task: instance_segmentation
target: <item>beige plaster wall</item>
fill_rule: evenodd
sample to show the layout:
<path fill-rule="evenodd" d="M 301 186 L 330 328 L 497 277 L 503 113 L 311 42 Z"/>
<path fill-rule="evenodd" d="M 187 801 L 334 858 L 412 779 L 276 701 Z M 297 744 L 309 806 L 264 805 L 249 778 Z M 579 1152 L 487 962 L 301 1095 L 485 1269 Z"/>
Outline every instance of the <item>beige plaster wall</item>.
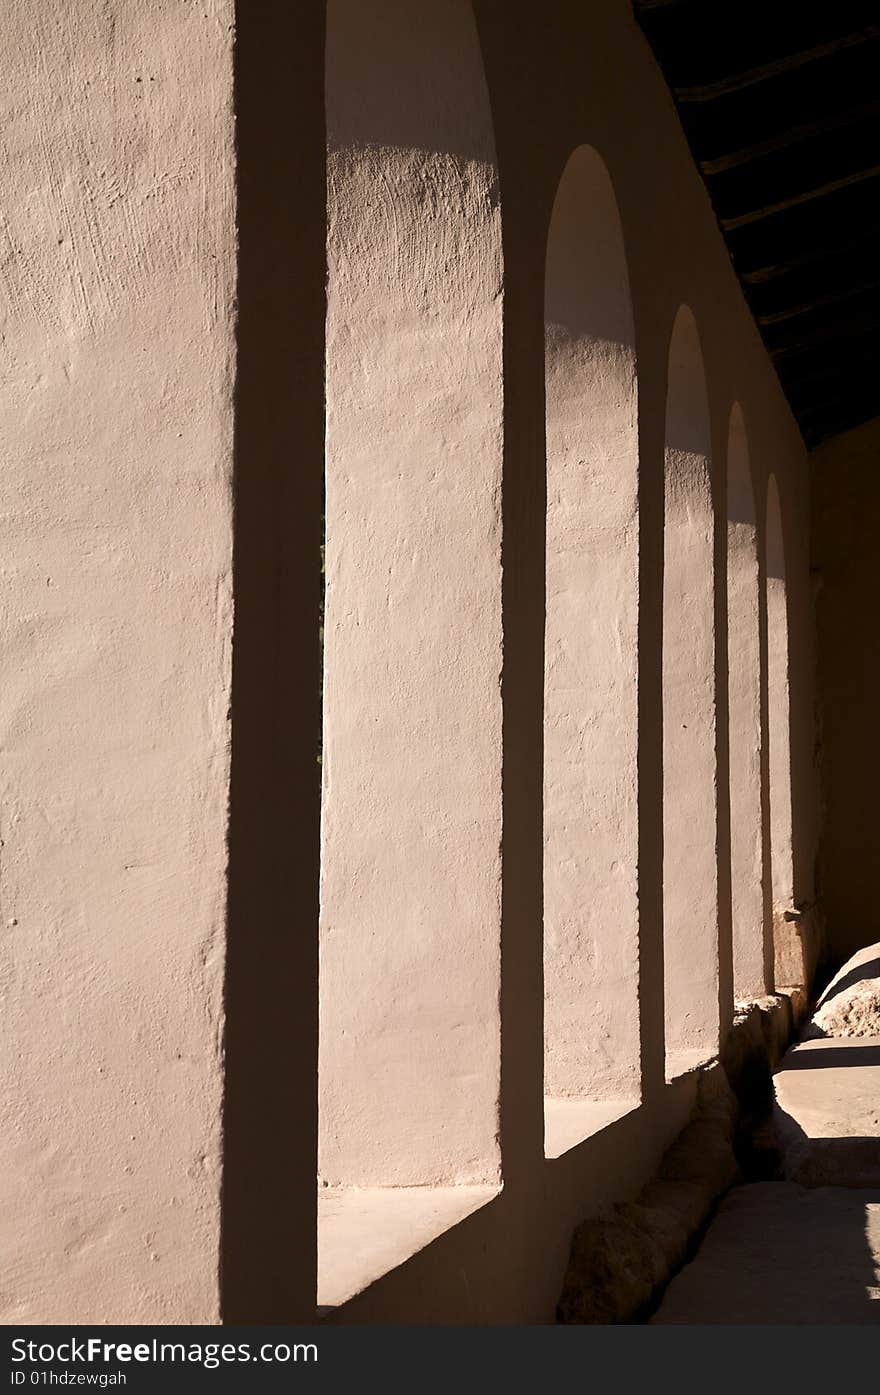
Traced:
<path fill-rule="evenodd" d="M 354 770 L 335 764 L 330 721 L 328 769 L 386 838 L 373 850 L 387 887 L 366 887 L 363 922 L 381 950 L 425 944 L 398 981 L 375 974 L 368 943 L 354 941 L 361 992 L 335 991 L 336 1045 L 353 1020 L 367 1054 L 335 1052 L 336 1139 L 361 1138 L 362 1176 L 425 1180 L 424 1160 L 442 1159 L 445 1181 L 503 1171 L 504 1190 L 339 1308 L 333 1321 L 545 1321 L 552 1317 L 574 1224 L 607 1201 L 636 1192 L 688 1114 L 695 1079 L 664 1080 L 663 825 L 663 521 L 669 338 L 681 305 L 694 313 L 706 376 L 712 573 L 717 927 L 701 927 L 700 952 L 717 935 L 714 1016 L 725 1033 L 733 1007 L 729 814 L 726 462 L 731 405 L 738 400 L 747 423 L 762 568 L 768 473 L 777 478 L 785 543 L 789 655 L 793 898 L 812 904 L 817 825 L 805 451 L 738 287 L 662 79 L 625 0 L 476 0 L 486 93 L 474 46 L 434 45 L 431 66 L 405 66 L 426 36 L 470 22 L 466 5 L 436 0 L 419 36 L 406 6 L 376 7 L 377 70 L 345 72 L 354 142 L 370 142 L 370 159 L 336 164 L 331 120 L 331 192 L 351 178 L 374 214 L 342 229 L 370 277 L 377 325 L 409 310 L 412 354 L 372 333 L 346 343 L 345 315 L 327 318 L 362 426 L 347 436 L 329 383 L 328 442 L 344 463 L 327 509 L 349 514 L 351 555 L 329 556 L 328 654 L 335 630 L 362 685 L 342 706 L 363 754 Z M 242 7 L 238 16 L 239 202 L 241 302 L 236 429 L 236 630 L 230 612 L 232 283 L 231 6 L 134 1 L 109 7 L 28 1 L 9 10 L 3 132 L 10 191 L 2 208 L 15 254 L 3 260 L 7 368 L 0 421 L 6 444 L 5 799 L 0 862 L 6 978 L 3 1111 L 7 1320 L 216 1320 L 220 1245 L 227 1315 L 308 1319 L 314 1276 L 317 891 L 317 653 L 325 223 L 319 0 Z M 585 144 L 605 163 L 618 207 L 629 282 L 638 383 L 637 724 L 637 921 L 621 932 L 637 945 L 640 1108 L 544 1158 L 543 849 L 546 443 L 544 270 L 551 209 L 568 158 Z M 379 560 L 363 592 L 398 730 L 370 731 L 378 683 L 342 600 L 348 569 L 363 555 L 366 517 Z M 389 981 L 402 1007 L 434 995 L 444 1032 L 461 1004 L 459 1047 L 430 1055 L 425 1015 L 387 1014 Z M 403 645 L 386 569 L 430 581 L 424 606 L 403 586 L 401 618 L 427 638 L 423 654 Z M 230 639 L 235 638 L 231 873 L 224 861 Z M 428 364 L 456 404 L 455 430 L 440 438 L 421 372 Z M 449 860 L 424 856 L 437 789 L 450 801 Z M 395 236 L 424 274 L 414 301 L 383 260 Z M 462 214 L 495 249 L 461 284 Z M 762 742 L 764 909 L 770 914 L 767 740 Z M 357 437 L 390 502 L 371 517 Z M 229 961 L 225 1104 L 220 1067 L 224 925 Z M 431 562 L 404 539 L 403 505 L 432 540 Z M 768 722 L 766 605 L 761 599 L 762 731 Z M 481 780 L 460 784 L 459 754 L 468 741 Z M 406 934 L 415 886 L 428 936 Z M 363 1067 L 392 1062 L 388 1099 Z M 392 737 L 407 736 L 406 759 L 387 774 Z M 381 1051 L 372 1032 L 383 1024 L 408 1031 Z M 449 326 L 473 324 L 473 364 Z M 401 194 L 416 185 L 426 194 L 421 220 Z M 429 199 L 423 172 L 443 174 L 443 198 Z M 433 279 L 435 233 L 450 275 Z M 351 855 L 361 858 L 370 825 L 354 830 Z M 343 1113 L 367 1104 L 360 1135 Z M 463 665 L 458 687 L 446 667 L 450 648 Z M 341 879 L 324 910 L 352 895 Z M 446 988 L 423 981 L 440 963 Z M 218 1206 L 222 1118 L 224 1207 Z"/>
<path fill-rule="evenodd" d="M 231 622 L 232 291 L 234 266 L 230 3 L 9 1 L 3 8 L 0 239 L 3 645 L 0 976 L 2 1007 L 0 1315 L 5 1323 L 216 1321 L 221 1153 L 221 1058 Z"/>
<path fill-rule="evenodd" d="M 765 569 L 768 660 L 767 664 L 769 783 L 772 913 L 774 956 L 774 982 L 779 988 L 799 983 L 802 972 L 802 959 L 793 920 L 795 913 L 792 812 L 792 782 L 790 737 L 791 717 L 788 587 L 785 545 L 778 485 L 772 474 L 768 482 L 765 527 Z"/>
<path fill-rule="evenodd" d="M 416 28 L 405 0 L 365 8 L 358 0 L 331 0 L 328 10 L 327 76 L 328 144 L 327 509 L 320 998 L 320 1171 L 324 1184 L 478 1183 L 498 1180 L 499 992 L 501 838 L 501 524 L 502 406 L 501 231 L 494 141 L 475 25 L 467 0 L 430 6 Z"/>
<path fill-rule="evenodd" d="M 659 74 L 624 0 L 601 0 L 584 7 L 479 0 L 475 5 L 493 109 L 504 240 L 505 424 L 503 489 L 504 813 L 502 855 L 501 1144 L 505 1185 L 500 1195 L 394 1268 L 337 1311 L 333 1321 L 542 1321 L 552 1319 L 573 1224 L 611 1196 L 627 1195 L 654 1167 L 664 1136 L 675 1134 L 693 1097 L 693 1074 L 665 1084 L 663 961 L 662 565 L 668 347 L 678 307 L 689 306 L 699 334 L 706 380 L 709 474 L 700 499 L 700 534 L 714 574 L 704 606 L 714 618 L 713 634 L 700 636 L 706 685 L 716 694 L 707 706 L 703 753 L 715 801 L 704 808 L 706 821 L 718 823 L 701 866 L 710 884 L 717 877 L 717 925 L 702 923 L 694 948 L 703 956 L 717 936 L 715 967 L 707 972 L 701 1005 L 725 1034 L 733 1003 L 729 795 L 726 468 L 731 409 L 739 401 L 747 425 L 761 559 L 768 473 L 777 475 L 787 542 L 795 895 L 811 901 L 817 824 L 816 775 L 813 763 L 812 626 L 806 543 L 808 510 L 804 447 L 750 318 Z M 632 302 L 639 404 L 638 577 L 638 975 L 642 1105 L 607 1127 L 581 1135 L 561 1156 L 542 1159 L 541 1050 L 545 1024 L 541 1007 L 543 822 L 541 815 L 545 665 L 544 565 L 548 536 L 545 520 L 554 503 L 545 474 L 547 408 L 542 288 L 547 235 L 561 176 L 575 149 L 592 147 L 606 166 L 620 214 Z M 768 918 L 769 829 L 767 801 L 762 795 L 762 905 Z M 766 618 L 759 596 L 759 643 L 766 673 Z M 583 1003 L 584 1031 L 591 1031 L 592 999 Z M 768 695 L 763 681 L 759 711 L 765 727 Z M 762 741 L 761 773 L 766 790 L 766 743 Z M 585 389 L 584 431 L 591 430 Z"/>
<path fill-rule="evenodd" d="M 699 332 L 691 310 L 685 304 L 675 317 L 669 349 L 664 451 L 663 590 L 662 648 L 663 658 L 663 922 L 666 1071 L 670 1076 L 717 1049 L 719 1038 L 719 918 L 718 911 L 715 626 L 715 512 L 713 507 L 711 441 L 707 390 Z"/>
<path fill-rule="evenodd" d="M 638 433 L 634 336 L 625 255 L 613 188 L 599 154 L 584 145 L 573 152 L 559 183 L 548 233 L 545 292 L 547 513 L 546 614 L 544 716 L 544 990 L 545 1092 L 549 1097 L 638 1098 L 640 1080 L 638 1004 L 637 819 Z"/>
<path fill-rule="evenodd" d="M 741 410 L 736 403 L 731 413 L 727 459 L 727 594 L 728 652 L 734 657 L 728 668 L 730 773 L 729 790 L 731 865 L 732 934 L 735 997 L 740 1001 L 761 995 L 772 988 L 772 956 L 768 953 L 764 911 L 763 849 L 762 845 L 760 583 L 756 514 L 747 430 Z"/>

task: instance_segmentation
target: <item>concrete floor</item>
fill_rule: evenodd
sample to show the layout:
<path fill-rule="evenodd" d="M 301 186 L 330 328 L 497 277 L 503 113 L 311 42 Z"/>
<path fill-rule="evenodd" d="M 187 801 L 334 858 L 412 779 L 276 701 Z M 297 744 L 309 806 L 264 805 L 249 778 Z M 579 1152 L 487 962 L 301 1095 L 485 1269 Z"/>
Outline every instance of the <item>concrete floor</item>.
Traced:
<path fill-rule="evenodd" d="M 791 1182 L 766 1182 L 737 1187 L 728 1194 L 695 1257 L 673 1281 L 653 1322 L 659 1324 L 751 1324 L 880 1323 L 880 1191 L 837 1187 L 806 1188 Z"/>
<path fill-rule="evenodd" d="M 775 1078 L 774 1129 L 783 1157 L 782 1180 L 743 1185 L 729 1191 L 696 1254 L 672 1282 L 653 1321 L 658 1324 L 747 1324 L 880 1323 L 880 1041 L 825 1038 L 801 1042 L 790 1050 Z"/>

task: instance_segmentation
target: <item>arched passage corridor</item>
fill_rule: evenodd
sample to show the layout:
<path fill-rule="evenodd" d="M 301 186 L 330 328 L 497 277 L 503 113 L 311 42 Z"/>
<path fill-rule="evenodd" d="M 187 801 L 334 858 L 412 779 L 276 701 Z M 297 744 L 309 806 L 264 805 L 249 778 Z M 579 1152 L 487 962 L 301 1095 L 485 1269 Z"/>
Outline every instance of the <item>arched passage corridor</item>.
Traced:
<path fill-rule="evenodd" d="M 727 457 L 727 583 L 729 768 L 734 997 L 741 1000 L 759 996 L 772 986 L 772 963 L 765 941 L 763 886 L 761 759 L 761 708 L 760 591 L 757 528 L 749 445 L 741 407 L 735 403 L 730 416 Z"/>
<path fill-rule="evenodd" d="M 346 1324 L 552 1323 L 573 1235 L 582 1259 L 632 1253 L 588 1241 L 597 1218 L 635 1219 L 632 1206 L 731 1057 L 744 1019 L 778 1044 L 804 1000 L 803 965 L 783 955 L 810 916 L 819 836 L 809 554 L 810 461 L 774 368 L 785 363 L 814 423 L 824 401 L 792 341 L 832 307 L 804 311 L 813 262 L 740 288 L 736 267 L 777 268 L 793 221 L 831 207 L 836 194 L 752 219 L 749 160 L 711 175 L 737 226 L 720 230 L 632 0 L 544 5 L 508 0 L 213 0 L 204 6 L 158 0 L 15 0 L 4 24 L 2 273 L 4 646 L 0 976 L 9 1089 L 0 1091 L 0 1159 L 6 1268 L 0 1319 L 40 1324 L 312 1324 Z M 873 456 L 865 445 L 866 507 L 852 520 L 828 484 L 836 544 L 819 585 L 851 578 L 831 615 L 838 687 L 860 682 L 847 654 L 865 627 L 857 596 L 871 583 Z M 779 997 L 733 1014 L 727 896 L 732 888 L 737 995 L 763 986 L 756 890 L 762 876 L 768 946 L 772 849 Z M 688 26 L 699 4 L 645 2 L 651 24 Z M 768 77 L 721 101 L 690 102 L 711 118 L 788 79 Z M 759 34 L 730 12 L 745 39 L 709 56 L 709 85 Z M 760 743 L 754 732 L 756 519 L 760 622 Z M 865 702 L 845 710 L 861 785 Z M 755 860 L 755 751 L 764 819 L 763 870 Z M 683 56 L 695 65 L 717 26 L 713 12 Z M 774 313 L 796 283 L 795 316 Z M 866 551 L 856 580 L 851 541 Z"/>
<path fill-rule="evenodd" d="M 666 1062 L 666 1078 L 672 1078 L 716 1052 L 719 1038 L 718 904 L 715 736 L 714 538 L 709 409 L 701 346 L 693 313 L 682 306 L 674 323 L 669 349 L 665 447 L 663 615 L 663 924 Z"/>
<path fill-rule="evenodd" d="M 634 333 L 622 231 L 613 188 L 600 154 L 584 145 L 571 154 L 558 186 L 548 233 L 545 281 L 545 358 L 547 502 L 544 766 L 544 912 L 545 1148 L 552 1157 L 639 1102 L 639 1066 L 637 850 L 637 694 L 638 422 Z"/>

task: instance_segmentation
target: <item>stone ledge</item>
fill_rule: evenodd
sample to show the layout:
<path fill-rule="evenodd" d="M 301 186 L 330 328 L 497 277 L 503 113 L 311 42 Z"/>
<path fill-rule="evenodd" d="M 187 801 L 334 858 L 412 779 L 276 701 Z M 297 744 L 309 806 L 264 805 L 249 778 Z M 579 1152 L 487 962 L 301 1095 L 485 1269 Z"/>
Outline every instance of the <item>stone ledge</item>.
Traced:
<path fill-rule="evenodd" d="M 657 1176 L 646 1184 L 634 1201 L 622 1202 L 583 1222 L 573 1234 L 570 1256 L 556 1315 L 560 1323 L 601 1324 L 633 1322 L 650 1309 L 685 1259 L 723 1193 L 740 1178 L 734 1143 L 741 1120 L 756 1105 L 769 1112 L 772 1069 L 783 1054 L 794 1030 L 807 1014 L 807 993 L 799 988 L 738 1004 L 719 1059 L 698 1068 L 697 1102 L 690 1122 L 663 1156 Z"/>
<path fill-rule="evenodd" d="M 622 1202 L 583 1223 L 574 1233 L 568 1265 L 557 1310 L 560 1323 L 605 1324 L 632 1321 L 652 1303 L 682 1261 L 695 1237 L 705 1223 L 719 1195 L 737 1179 L 738 1169 L 732 1145 L 737 1106 L 723 1069 L 717 1063 L 703 1071 L 698 1084 L 698 1102 L 691 1121 L 664 1155 L 657 1176 L 644 1187 L 634 1202 Z"/>

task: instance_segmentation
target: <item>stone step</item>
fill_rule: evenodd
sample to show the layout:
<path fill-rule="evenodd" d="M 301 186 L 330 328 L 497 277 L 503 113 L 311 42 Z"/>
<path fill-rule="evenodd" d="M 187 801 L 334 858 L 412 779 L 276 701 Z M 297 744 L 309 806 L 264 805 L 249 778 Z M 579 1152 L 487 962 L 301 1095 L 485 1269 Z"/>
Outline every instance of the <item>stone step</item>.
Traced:
<path fill-rule="evenodd" d="M 783 1155 L 782 1173 L 787 1179 L 808 1186 L 880 1187 L 880 1038 L 818 1038 L 800 1042 L 789 1050 L 774 1078 L 775 1098 L 773 1120 L 775 1139 Z"/>

